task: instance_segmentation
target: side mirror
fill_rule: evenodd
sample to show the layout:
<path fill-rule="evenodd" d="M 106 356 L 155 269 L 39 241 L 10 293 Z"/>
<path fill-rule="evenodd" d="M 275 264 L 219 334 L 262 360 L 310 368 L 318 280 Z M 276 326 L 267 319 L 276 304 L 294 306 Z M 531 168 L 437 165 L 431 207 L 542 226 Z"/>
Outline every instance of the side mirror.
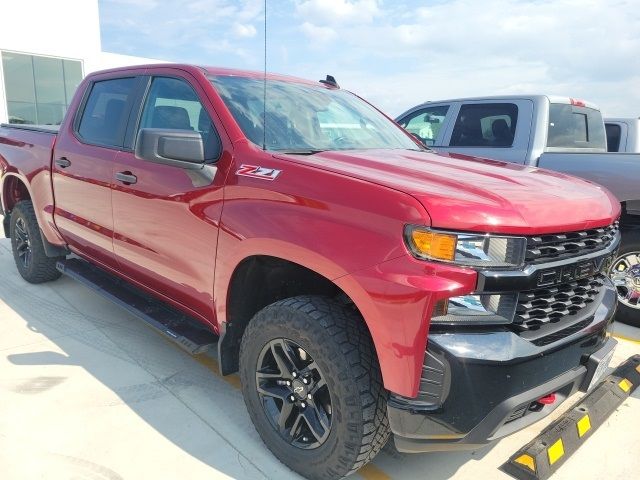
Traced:
<path fill-rule="evenodd" d="M 200 133 L 192 130 L 161 129 L 153 128 L 142 128 L 138 134 L 135 149 L 135 157 L 146 161 L 188 169 L 199 169 L 205 164 L 204 149 L 204 142 Z"/>

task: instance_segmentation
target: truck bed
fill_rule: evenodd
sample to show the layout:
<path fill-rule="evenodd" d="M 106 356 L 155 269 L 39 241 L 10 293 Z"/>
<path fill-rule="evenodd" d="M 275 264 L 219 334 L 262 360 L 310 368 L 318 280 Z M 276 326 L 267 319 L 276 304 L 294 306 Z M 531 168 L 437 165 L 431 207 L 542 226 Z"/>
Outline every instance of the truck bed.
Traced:
<path fill-rule="evenodd" d="M 53 150 L 57 134 L 57 127 L 25 125 L 15 125 L 1 124 L 0 129 L 0 169 L 4 172 L 26 177 L 30 177 L 45 169 L 50 171 Z"/>
<path fill-rule="evenodd" d="M 640 188 L 640 154 L 636 153 L 578 153 L 548 152 L 541 155 L 538 162 L 539 167 L 558 171 L 584 178 L 607 187 L 622 202 L 637 201 Z M 633 208 L 640 208 L 640 204 Z"/>
<path fill-rule="evenodd" d="M 54 202 L 51 184 L 51 175 L 52 153 L 57 137 L 57 127 L 25 125 L 13 125 L 1 124 L 0 129 L 0 173 L 4 179 L 0 190 L 15 188 L 17 184 L 27 185 L 28 195 L 33 201 L 38 221 L 45 236 L 50 240 L 54 239 L 53 219 L 52 215 Z M 0 213 L 12 209 L 3 202 L 7 197 L 0 191 L 3 201 Z M 13 176 L 21 182 L 17 183 L 11 180 Z"/>
<path fill-rule="evenodd" d="M 32 131 L 51 134 L 57 134 L 59 130 L 59 125 L 42 125 L 20 124 L 8 124 L 4 123 L 0 125 L 0 127 L 4 128 L 21 130 Z"/>

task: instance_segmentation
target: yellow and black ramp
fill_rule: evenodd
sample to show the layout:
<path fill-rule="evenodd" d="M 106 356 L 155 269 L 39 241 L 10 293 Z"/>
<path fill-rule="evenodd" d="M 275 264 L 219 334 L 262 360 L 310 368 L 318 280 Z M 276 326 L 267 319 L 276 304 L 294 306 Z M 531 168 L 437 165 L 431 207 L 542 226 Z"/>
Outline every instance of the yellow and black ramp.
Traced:
<path fill-rule="evenodd" d="M 541 433 L 538 437 L 515 453 L 500 469 L 519 480 L 546 480 L 556 471 L 624 401 L 640 384 L 640 355 L 634 355 L 619 366 L 593 390 Z"/>

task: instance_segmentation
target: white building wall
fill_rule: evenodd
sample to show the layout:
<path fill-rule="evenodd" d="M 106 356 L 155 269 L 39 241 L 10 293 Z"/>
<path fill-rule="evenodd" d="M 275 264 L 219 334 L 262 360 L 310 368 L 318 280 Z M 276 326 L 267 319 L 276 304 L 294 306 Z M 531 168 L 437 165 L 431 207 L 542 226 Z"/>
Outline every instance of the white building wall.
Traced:
<path fill-rule="evenodd" d="M 2 4 L 2 15 L 0 15 L 0 49 L 36 54 L 67 57 L 74 59 L 88 59 L 101 51 L 98 0 L 4 0 Z"/>
<path fill-rule="evenodd" d="M 96 59 L 95 63 L 87 64 L 87 68 L 85 71 L 85 75 L 94 71 L 104 69 L 114 68 L 132 65 L 163 63 L 171 63 L 162 60 L 140 57 L 118 54 L 107 52 L 100 52 Z"/>
<path fill-rule="evenodd" d="M 0 0 L 0 50 L 36 55 L 42 55 L 82 61 L 84 75 L 100 69 L 111 68 L 129 65 L 162 62 L 159 60 L 102 52 L 101 47 L 98 0 Z M 6 103 L 4 79 L 0 61 L 0 124 L 8 119 Z"/>

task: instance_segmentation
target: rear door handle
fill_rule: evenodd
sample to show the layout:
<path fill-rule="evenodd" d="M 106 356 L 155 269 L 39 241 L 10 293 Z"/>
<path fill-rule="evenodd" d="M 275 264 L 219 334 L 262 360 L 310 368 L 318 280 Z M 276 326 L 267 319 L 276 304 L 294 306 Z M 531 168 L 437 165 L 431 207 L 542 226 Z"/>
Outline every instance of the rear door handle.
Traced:
<path fill-rule="evenodd" d="M 130 172 L 128 171 L 124 171 L 126 172 L 120 172 L 116 173 L 115 178 L 122 183 L 126 185 L 134 184 L 137 183 L 137 177 Z"/>
<path fill-rule="evenodd" d="M 62 168 L 66 168 L 70 166 L 72 162 L 65 157 L 61 157 L 57 159 L 56 158 L 55 162 L 58 167 Z"/>

